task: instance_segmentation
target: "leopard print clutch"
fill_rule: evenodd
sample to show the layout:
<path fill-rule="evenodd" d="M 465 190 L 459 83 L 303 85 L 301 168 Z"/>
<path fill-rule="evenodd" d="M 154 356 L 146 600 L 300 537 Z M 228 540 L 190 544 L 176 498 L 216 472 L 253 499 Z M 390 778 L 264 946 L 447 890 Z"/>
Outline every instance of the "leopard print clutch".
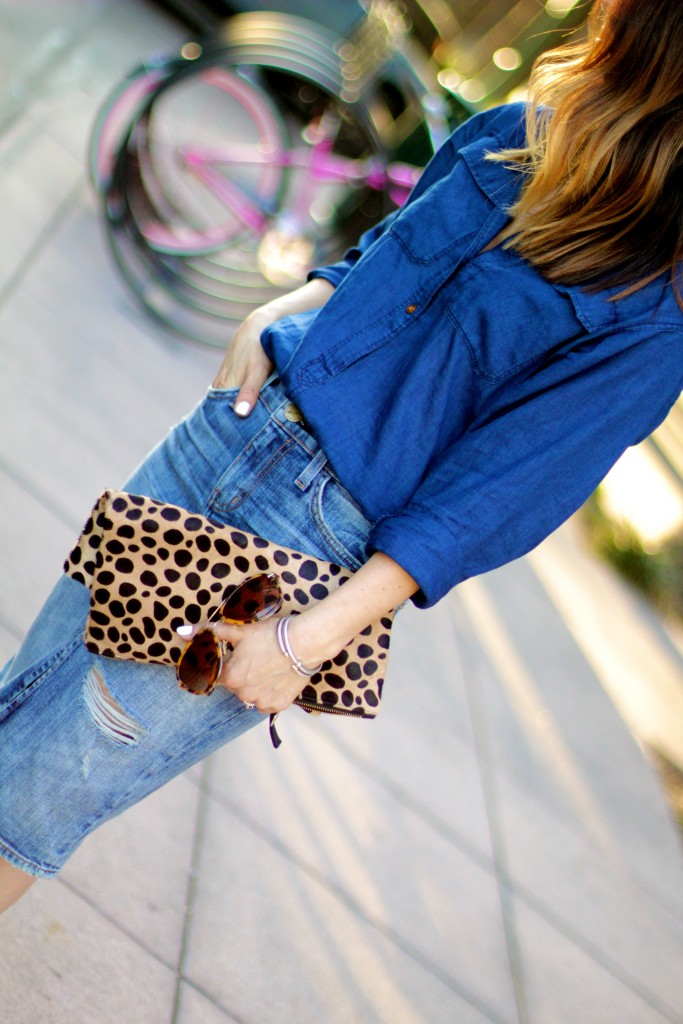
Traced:
<path fill-rule="evenodd" d="M 103 657 L 176 665 L 184 644 L 175 631 L 183 624 L 196 624 L 210 619 L 224 599 L 226 589 L 257 573 L 274 572 L 278 574 L 284 599 L 280 614 L 296 614 L 325 597 L 351 577 L 350 569 L 293 550 L 148 497 L 107 490 L 100 495 L 78 541 L 64 564 L 65 573 L 91 590 L 91 604 L 84 637 L 88 650 Z M 369 626 L 307 682 L 295 703 L 304 709 L 374 718 L 379 708 L 388 655 L 393 611 Z"/>

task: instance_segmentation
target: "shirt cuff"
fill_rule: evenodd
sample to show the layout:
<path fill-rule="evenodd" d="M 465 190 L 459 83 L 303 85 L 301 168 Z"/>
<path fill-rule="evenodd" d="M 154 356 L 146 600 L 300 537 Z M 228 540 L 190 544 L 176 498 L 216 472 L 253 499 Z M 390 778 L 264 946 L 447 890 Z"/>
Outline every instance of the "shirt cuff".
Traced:
<path fill-rule="evenodd" d="M 344 280 L 350 269 L 349 264 L 341 260 L 340 262 L 311 270 L 307 275 L 307 282 L 319 278 L 327 279 L 335 288 Z"/>
<path fill-rule="evenodd" d="M 417 607 L 426 609 L 433 606 L 455 586 L 467 577 L 459 574 L 452 558 L 453 538 L 449 532 L 439 530 L 433 517 L 412 514 L 408 517 L 399 513 L 378 522 L 371 533 L 368 543 L 368 550 L 382 552 L 391 558 L 414 579 L 420 589 L 410 598 Z"/>

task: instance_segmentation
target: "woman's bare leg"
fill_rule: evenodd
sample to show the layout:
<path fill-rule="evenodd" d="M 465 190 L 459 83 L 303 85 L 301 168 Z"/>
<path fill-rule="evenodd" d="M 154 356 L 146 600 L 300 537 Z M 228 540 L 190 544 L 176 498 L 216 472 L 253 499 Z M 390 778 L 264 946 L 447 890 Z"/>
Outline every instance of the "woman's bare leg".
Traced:
<path fill-rule="evenodd" d="M 23 895 L 35 880 L 35 877 L 23 871 L 6 861 L 0 858 L 0 914 Z"/>

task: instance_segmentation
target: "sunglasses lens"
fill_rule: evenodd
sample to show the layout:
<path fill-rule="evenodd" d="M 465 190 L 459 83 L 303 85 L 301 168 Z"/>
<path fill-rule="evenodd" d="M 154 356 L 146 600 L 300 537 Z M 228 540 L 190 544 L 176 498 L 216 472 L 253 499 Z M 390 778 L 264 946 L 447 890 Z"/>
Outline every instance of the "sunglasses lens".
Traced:
<path fill-rule="evenodd" d="M 277 575 L 263 573 L 246 580 L 232 591 L 218 611 L 224 623 L 241 624 L 253 623 L 277 612 L 282 605 L 283 599 Z M 178 682 L 182 688 L 194 694 L 209 694 L 213 691 L 220 672 L 221 656 L 218 642 L 211 629 L 202 629 L 187 645 L 176 667 Z"/>
<path fill-rule="evenodd" d="M 220 650 L 215 636 L 211 630 L 203 630 L 192 639 L 185 649 L 177 666 L 177 676 L 180 686 L 194 694 L 208 694 L 213 690 L 220 671 Z"/>
<path fill-rule="evenodd" d="M 225 622 L 239 624 L 253 623 L 277 612 L 282 604 L 283 598 L 277 576 L 263 573 L 246 580 L 241 584 L 228 596 L 220 610 L 221 617 Z"/>

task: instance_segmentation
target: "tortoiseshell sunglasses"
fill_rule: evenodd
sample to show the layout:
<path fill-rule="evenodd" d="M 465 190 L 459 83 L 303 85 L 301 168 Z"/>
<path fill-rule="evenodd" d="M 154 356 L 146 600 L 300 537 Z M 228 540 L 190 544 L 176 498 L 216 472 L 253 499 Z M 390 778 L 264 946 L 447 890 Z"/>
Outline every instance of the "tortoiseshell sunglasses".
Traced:
<path fill-rule="evenodd" d="M 222 643 L 208 627 L 208 623 L 220 620 L 229 624 L 240 625 L 257 622 L 274 614 L 281 608 L 283 598 L 278 575 L 262 573 L 245 580 L 235 587 L 205 625 L 189 642 L 182 653 L 176 667 L 176 673 L 179 686 L 193 694 L 208 695 L 213 692 L 221 672 L 225 653 L 229 645 Z"/>

